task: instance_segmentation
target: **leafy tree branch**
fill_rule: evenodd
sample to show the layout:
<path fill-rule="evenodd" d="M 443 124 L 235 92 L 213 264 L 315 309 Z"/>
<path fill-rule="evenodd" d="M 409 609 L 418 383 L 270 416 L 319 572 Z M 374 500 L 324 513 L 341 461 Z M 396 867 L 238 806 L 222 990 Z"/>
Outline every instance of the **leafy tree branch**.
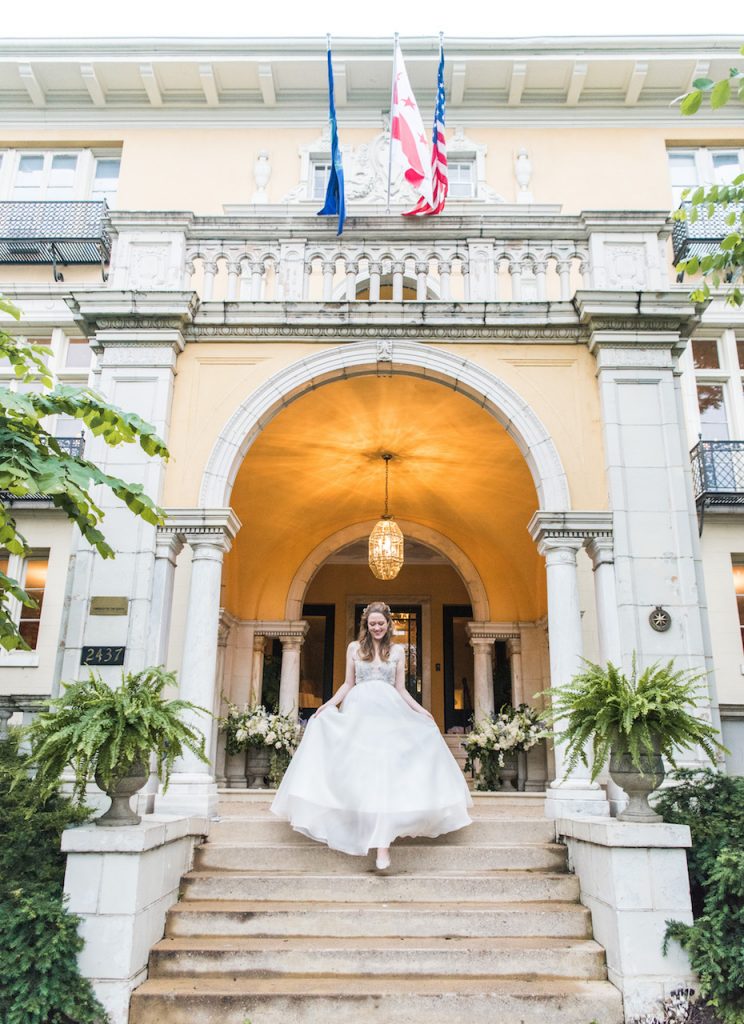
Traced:
<path fill-rule="evenodd" d="M 107 487 L 134 515 L 155 526 L 162 521 L 162 511 L 151 501 L 140 484 L 130 483 L 109 474 L 83 456 L 68 453 L 42 423 L 46 417 L 63 415 L 79 420 L 81 425 L 110 446 L 137 444 L 147 455 L 168 459 L 168 449 L 151 426 L 135 414 L 116 408 L 90 389 L 54 384 L 45 362 L 46 347 L 22 342 L 0 325 L 0 358 L 8 360 L 18 381 L 37 385 L 37 390 L 19 392 L 0 386 L 0 548 L 23 557 L 29 553 L 27 542 L 18 529 L 11 500 L 42 493 L 77 526 L 86 540 L 104 559 L 116 556 L 100 528 L 105 515 L 92 496 L 97 485 Z M 14 599 L 29 608 L 36 605 L 18 581 L 0 571 L 0 645 L 6 649 L 28 649 L 12 617 L 11 604 Z M 18 320 L 21 314 L 13 304 L 0 297 L 0 312 Z"/>

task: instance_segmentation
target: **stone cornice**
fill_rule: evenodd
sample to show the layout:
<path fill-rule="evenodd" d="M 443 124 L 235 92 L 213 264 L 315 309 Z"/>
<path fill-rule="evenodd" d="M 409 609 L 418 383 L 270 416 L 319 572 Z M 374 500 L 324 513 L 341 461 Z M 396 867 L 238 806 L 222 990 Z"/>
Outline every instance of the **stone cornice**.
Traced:
<path fill-rule="evenodd" d="M 653 349 L 676 353 L 683 349 L 688 338 L 700 323 L 703 307 L 692 306 L 685 292 L 677 291 L 654 292 L 650 291 L 581 291 L 576 292 L 573 301 L 579 321 L 589 332 L 589 349 L 598 356 L 608 350 L 631 349 L 646 353 Z"/>
<path fill-rule="evenodd" d="M 513 622 L 473 621 L 466 624 L 466 633 L 472 643 L 492 643 L 497 640 L 519 639 L 520 635 L 519 623 Z"/>
<path fill-rule="evenodd" d="M 159 529 L 166 533 L 174 534 L 187 543 L 199 539 L 206 541 L 212 538 L 217 542 L 224 542 L 228 547 L 239 531 L 242 524 L 231 508 L 173 508 L 165 508 L 165 522 Z"/>
<path fill-rule="evenodd" d="M 302 641 L 309 630 L 309 623 L 305 620 L 254 620 L 250 622 L 244 620 L 243 624 L 249 624 L 253 626 L 255 635 L 259 635 L 270 638 Z"/>
<path fill-rule="evenodd" d="M 539 545 L 552 541 L 574 543 L 576 547 L 582 546 L 585 541 L 597 538 L 611 538 L 613 534 L 613 514 L 609 511 L 587 511 L 553 512 L 538 509 L 532 517 L 527 528 L 534 541 Z"/>
<path fill-rule="evenodd" d="M 99 349 L 107 344 L 119 344 L 174 345 L 180 350 L 183 346 L 183 331 L 192 321 L 198 307 L 198 298 L 194 292 L 159 291 L 155 292 L 121 291 L 103 288 L 87 290 L 73 290 L 65 299 L 81 331 L 88 337 L 94 337 Z"/>
<path fill-rule="evenodd" d="M 482 204 L 476 201 L 457 205 L 436 218 L 407 219 L 387 214 L 383 206 L 356 204 L 348 210 L 341 247 L 347 248 L 351 244 L 432 239 L 439 241 L 453 240 L 459 242 L 530 240 L 547 245 L 563 240 L 572 241 L 587 240 L 592 232 L 611 232 L 615 234 L 646 232 L 665 238 L 671 231 L 672 223 L 667 210 L 644 210 L 626 211 L 610 210 L 584 211 L 578 214 L 561 214 L 559 205 Z M 184 232 L 188 241 L 257 242 L 299 240 L 329 244 L 328 223 L 316 215 L 315 204 L 267 204 L 255 206 L 228 206 L 223 216 L 198 216 L 190 211 L 111 211 L 109 217 L 112 236 L 125 231 Z"/>
<path fill-rule="evenodd" d="M 0 65 L 11 66 L 0 94 L 5 124 L 36 126 L 184 125 L 207 124 L 317 126 L 326 120 L 325 39 L 316 38 L 108 39 L 71 40 L 5 39 L 0 46 Z M 738 36 L 575 37 L 518 39 L 458 37 L 447 38 L 448 66 L 464 66 L 464 86 L 456 101 L 448 95 L 450 124 L 514 124 L 515 107 L 508 105 L 513 65 L 525 64 L 527 72 L 539 72 L 540 87 L 529 84 L 517 104 L 520 125 L 593 124 L 604 127 L 616 122 L 635 127 L 651 123 L 679 126 L 679 111 L 670 103 L 686 87 L 699 62 L 711 62 L 722 73 L 740 58 Z M 346 127 L 378 123 L 389 100 L 390 38 L 334 37 L 334 62 L 350 69 L 348 93 L 343 102 Z M 414 87 L 429 81 L 436 64 L 438 39 L 434 35 L 404 38 L 403 45 Z M 716 112 L 702 110 L 695 120 L 703 124 L 735 124 L 739 115 L 733 105 Z M 576 101 L 570 100 L 570 76 L 575 65 L 588 65 L 591 79 Z M 41 81 L 30 94 L 18 77 L 17 64 L 42 68 Z M 281 63 L 282 72 L 269 90 L 262 90 L 255 71 Z M 639 64 L 644 68 L 641 89 L 634 93 L 629 82 Z M 150 68 L 156 88 L 144 88 L 140 68 Z M 220 68 L 229 67 L 229 86 L 220 81 Z M 200 70 L 210 84 L 201 84 Z"/>
<path fill-rule="evenodd" d="M 372 303 L 356 302 L 205 302 L 184 334 L 188 342 L 271 340 L 298 340 L 321 343 L 353 342 L 373 338 L 426 340 L 432 343 L 449 341 L 486 342 L 502 341 L 539 342 L 547 340 L 567 344 L 586 343 L 589 332 L 579 323 L 571 302 L 540 303 L 428 302 L 392 302 Z"/>

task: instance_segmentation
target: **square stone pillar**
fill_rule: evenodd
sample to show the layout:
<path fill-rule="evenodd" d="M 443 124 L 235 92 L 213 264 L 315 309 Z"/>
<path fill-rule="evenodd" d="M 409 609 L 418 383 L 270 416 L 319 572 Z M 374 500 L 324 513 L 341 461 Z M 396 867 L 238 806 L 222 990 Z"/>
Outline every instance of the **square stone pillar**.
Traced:
<path fill-rule="evenodd" d="M 718 717 L 696 511 L 692 489 L 690 460 L 684 418 L 678 359 L 697 320 L 686 296 L 678 293 L 578 293 L 575 299 L 580 317 L 590 332 L 590 349 L 596 357 L 608 487 L 614 526 L 614 560 L 622 667 L 629 672 L 634 651 L 641 669 L 656 661 L 674 659 L 678 667 L 707 672 L 711 706 L 700 713 L 718 725 Z M 652 627 L 652 614 L 658 605 L 668 612 L 671 622 L 666 630 L 658 631 Z M 704 760 L 700 751 L 682 753 L 682 763 L 699 764 Z"/>
<path fill-rule="evenodd" d="M 103 560 L 82 537 L 70 564 L 70 602 L 55 690 L 61 680 L 75 680 L 88 672 L 80 663 L 83 645 L 123 646 L 125 650 L 124 671 L 139 671 L 162 654 L 162 636 L 153 637 L 153 613 L 157 619 L 156 634 L 164 624 L 169 569 L 163 565 L 156 575 L 157 528 L 134 516 L 107 488 L 97 487 L 92 497 L 105 514 L 102 530 L 117 557 Z M 196 311 L 193 293 L 137 293 L 100 290 L 93 292 L 75 291 L 71 300 L 81 330 L 87 334 L 100 359 L 94 386 L 108 401 L 152 424 L 161 438 L 168 442 L 177 357 L 184 347 L 184 330 Z M 137 443 L 109 447 L 101 438 L 93 437 L 87 447 L 85 456 L 110 475 L 143 485 L 145 493 L 156 503 L 161 502 L 166 463 L 147 455 Z M 128 598 L 127 612 L 116 616 L 90 616 L 90 598 L 96 596 Z M 121 678 L 121 668 L 95 667 L 112 685 Z"/>

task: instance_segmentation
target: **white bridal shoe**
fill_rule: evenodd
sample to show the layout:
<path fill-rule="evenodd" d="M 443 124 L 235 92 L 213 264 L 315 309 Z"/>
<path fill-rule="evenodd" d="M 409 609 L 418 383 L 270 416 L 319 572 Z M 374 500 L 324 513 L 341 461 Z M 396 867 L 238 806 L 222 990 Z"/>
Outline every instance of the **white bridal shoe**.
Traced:
<path fill-rule="evenodd" d="M 383 852 L 378 849 L 376 860 L 376 869 L 381 871 L 389 868 L 391 863 L 389 849 Z"/>

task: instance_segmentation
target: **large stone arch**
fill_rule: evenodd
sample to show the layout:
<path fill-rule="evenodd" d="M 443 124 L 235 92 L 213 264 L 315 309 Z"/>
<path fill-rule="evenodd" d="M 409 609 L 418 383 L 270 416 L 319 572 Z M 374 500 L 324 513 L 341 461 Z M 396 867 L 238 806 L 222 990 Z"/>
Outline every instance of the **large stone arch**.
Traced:
<path fill-rule="evenodd" d="M 449 352 L 413 341 L 393 339 L 362 341 L 326 349 L 284 367 L 255 390 L 232 414 L 214 444 L 202 477 L 199 499 L 200 507 L 224 508 L 229 506 L 233 483 L 244 458 L 257 436 L 282 409 L 309 391 L 336 380 L 379 373 L 416 376 L 449 387 L 470 398 L 492 415 L 512 437 L 526 460 L 537 490 L 540 508 L 554 512 L 569 511 L 571 506 L 568 481 L 556 448 L 546 428 L 533 410 L 509 385 L 485 368 Z"/>
<path fill-rule="evenodd" d="M 473 563 L 461 549 L 445 536 L 435 530 L 409 520 L 396 518 L 405 536 L 422 542 L 438 551 L 450 561 L 462 580 L 470 596 L 474 619 L 487 621 L 490 617 L 486 589 Z M 331 554 L 348 544 L 368 536 L 375 524 L 375 519 L 351 525 L 325 538 L 305 559 L 294 575 L 287 597 L 285 616 L 288 620 L 299 620 L 302 616 L 303 597 L 313 577 L 319 568 Z"/>

